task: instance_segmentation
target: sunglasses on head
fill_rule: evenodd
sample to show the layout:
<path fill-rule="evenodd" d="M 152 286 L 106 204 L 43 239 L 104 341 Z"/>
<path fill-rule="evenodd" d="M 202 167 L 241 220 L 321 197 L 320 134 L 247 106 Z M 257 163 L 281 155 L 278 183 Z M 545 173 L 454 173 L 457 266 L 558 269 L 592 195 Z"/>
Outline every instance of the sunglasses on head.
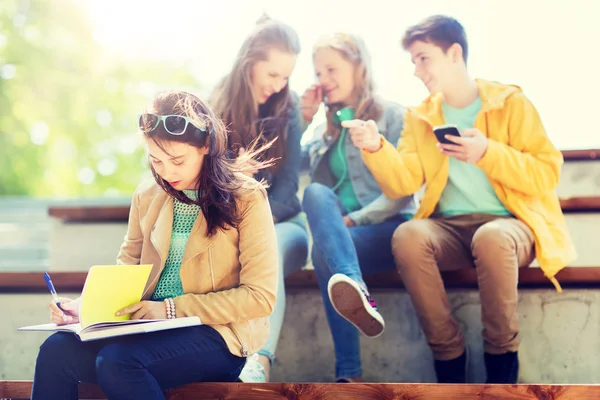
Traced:
<path fill-rule="evenodd" d="M 176 135 L 183 135 L 188 127 L 188 124 L 192 124 L 196 128 L 201 131 L 206 133 L 208 129 L 204 126 L 200 126 L 187 118 L 187 117 L 179 115 L 159 115 L 151 113 L 146 113 L 139 116 L 139 128 L 143 133 L 148 133 L 156 129 L 162 120 L 164 128 L 169 134 Z"/>

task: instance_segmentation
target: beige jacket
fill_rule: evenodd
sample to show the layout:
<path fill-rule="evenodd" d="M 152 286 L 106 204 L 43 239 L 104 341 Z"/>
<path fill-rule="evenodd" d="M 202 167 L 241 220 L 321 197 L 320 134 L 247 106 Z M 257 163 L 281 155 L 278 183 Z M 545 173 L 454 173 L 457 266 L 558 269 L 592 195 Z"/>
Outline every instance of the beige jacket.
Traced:
<path fill-rule="evenodd" d="M 201 212 L 191 231 L 181 263 L 180 273 L 184 294 L 174 299 L 177 317 L 198 316 L 203 324 L 210 325 L 222 335 L 232 354 L 245 357 L 258 351 L 265 343 L 269 334 L 269 317 L 275 305 L 278 280 L 278 254 L 275 230 L 266 193 L 262 188 L 245 193 L 237 202 L 242 219 L 239 229 L 220 230 L 210 239 L 206 234 L 206 221 Z M 152 264 L 153 268 L 142 298 L 148 300 L 153 293 L 165 264 L 169 249 L 173 219 L 173 199 L 155 183 L 138 186 L 133 196 L 127 233 L 117 258 L 118 264 Z"/>

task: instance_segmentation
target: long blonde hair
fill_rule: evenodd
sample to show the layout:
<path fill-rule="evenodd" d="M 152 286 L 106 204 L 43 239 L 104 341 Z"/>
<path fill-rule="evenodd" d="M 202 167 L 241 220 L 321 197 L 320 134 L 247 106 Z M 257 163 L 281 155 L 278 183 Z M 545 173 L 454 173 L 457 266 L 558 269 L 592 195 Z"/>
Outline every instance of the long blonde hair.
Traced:
<path fill-rule="evenodd" d="M 318 50 L 324 48 L 329 48 L 339 52 L 344 59 L 353 64 L 355 68 L 354 83 L 354 91 L 353 93 L 358 100 L 357 104 L 352 106 L 354 110 L 355 118 L 365 120 L 371 119 L 375 121 L 379 120 L 383 113 L 383 106 L 374 96 L 374 88 L 370 55 L 363 40 L 358 36 L 352 34 L 342 33 L 335 33 L 319 39 L 313 48 L 313 58 Z M 340 125 L 335 123 L 334 113 L 345 106 L 338 103 L 333 104 L 326 104 L 327 130 L 323 133 L 330 135 L 337 140 L 341 131 Z"/>
<path fill-rule="evenodd" d="M 277 132 L 278 138 L 264 155 L 266 159 L 273 159 L 278 160 L 273 168 L 280 165 L 283 158 L 289 113 L 293 106 L 288 84 L 279 93 L 274 93 L 260 109 L 266 117 L 264 121 L 260 121 L 251 89 L 251 69 L 256 63 L 267 59 L 269 50 L 273 48 L 296 55 L 300 52 L 300 42 L 296 31 L 288 25 L 263 16 L 259 20 L 255 29 L 244 41 L 239 51 L 231 71 L 223 80 L 212 95 L 211 102 L 217 115 L 228 125 L 229 133 L 229 146 L 236 156 L 240 147 L 249 148 L 254 142 L 262 139 L 264 126 L 257 126 L 259 122 L 266 123 L 271 126 L 271 132 Z M 273 137 L 265 137 L 266 141 L 272 141 Z"/>

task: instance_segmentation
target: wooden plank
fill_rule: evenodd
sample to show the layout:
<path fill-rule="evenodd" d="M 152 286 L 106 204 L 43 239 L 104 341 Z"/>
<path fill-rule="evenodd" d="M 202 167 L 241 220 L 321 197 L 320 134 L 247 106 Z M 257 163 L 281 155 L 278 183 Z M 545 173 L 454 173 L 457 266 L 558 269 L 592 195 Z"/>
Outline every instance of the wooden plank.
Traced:
<path fill-rule="evenodd" d="M 48 290 L 43 277 L 43 271 L 37 272 L 0 272 L 0 293 L 46 293 Z M 600 267 L 566 267 L 557 274 L 557 278 L 563 287 L 578 287 L 593 288 L 600 287 Z M 58 292 L 81 292 L 88 272 L 82 271 L 76 272 L 51 272 L 52 280 Z M 443 271 L 442 276 L 447 288 L 477 288 L 477 279 L 476 270 L 472 268 L 453 271 Z M 553 288 L 553 286 L 540 269 L 535 268 L 520 268 L 519 273 L 519 288 Z M 402 281 L 394 269 L 386 272 L 364 277 L 365 281 L 370 289 L 398 289 L 403 287 Z M 306 269 L 297 272 L 287 277 L 285 281 L 286 287 L 290 289 L 318 289 L 316 276 L 313 270 Z"/>
<path fill-rule="evenodd" d="M 43 275 L 44 271 L 12 272 L 0 272 L 0 293 L 5 292 L 27 293 L 44 292 L 48 291 Z M 71 272 L 51 272 L 52 280 L 57 292 L 81 292 L 87 275 L 87 271 L 73 271 Z"/>
<path fill-rule="evenodd" d="M 128 222 L 130 206 L 52 206 L 47 209 L 50 216 L 59 219 L 64 222 Z M 576 197 L 560 199 L 561 207 L 565 213 L 582 212 L 596 212 L 600 211 L 600 196 L 590 196 L 588 197 Z"/>
<path fill-rule="evenodd" d="M 129 212 L 130 206 L 52 206 L 48 208 L 48 215 L 66 222 L 124 222 L 128 221 Z"/>
<path fill-rule="evenodd" d="M 502 399 L 506 398 L 517 399 L 590 400 L 600 398 L 600 385 L 495 385 L 475 384 L 459 385 L 404 383 L 356 383 L 344 384 L 322 383 L 195 383 L 164 392 L 168 400 L 180 399 L 263 400 L 287 399 L 336 400 L 354 399 L 369 400 L 392 400 L 409 399 L 413 400 L 480 399 Z M 31 392 L 31 381 L 0 381 L 0 398 L 17 399 L 28 399 Z M 97 385 L 81 384 L 79 388 L 79 397 L 83 399 L 105 399 Z"/>
<path fill-rule="evenodd" d="M 600 267 L 566 267 L 555 276 L 564 288 L 571 287 L 600 287 Z M 442 277 L 447 288 L 478 288 L 476 269 L 473 268 L 442 272 Z M 396 289 L 403 288 L 402 281 L 394 269 L 381 273 L 364 277 L 365 282 L 370 289 Z M 520 268 L 519 273 L 519 288 L 554 288 L 550 282 L 539 268 Z M 286 288 L 307 289 L 318 287 L 316 276 L 313 270 L 301 270 L 286 278 Z"/>
<path fill-rule="evenodd" d="M 585 197 L 576 197 L 566 198 L 560 199 L 561 207 L 564 213 L 577 213 L 596 212 L 600 212 L 600 196 L 589 196 Z"/>
<path fill-rule="evenodd" d="M 32 381 L 18 380 L 20 381 L 4 381 L 0 380 L 0 399 L 29 399 L 31 395 L 32 385 Z M 79 384 L 79 397 L 83 399 L 106 399 L 106 397 L 98 385 L 88 384 Z"/>
<path fill-rule="evenodd" d="M 600 149 L 584 149 L 580 150 L 562 150 L 563 157 L 565 161 L 583 161 L 596 160 L 600 160 Z"/>

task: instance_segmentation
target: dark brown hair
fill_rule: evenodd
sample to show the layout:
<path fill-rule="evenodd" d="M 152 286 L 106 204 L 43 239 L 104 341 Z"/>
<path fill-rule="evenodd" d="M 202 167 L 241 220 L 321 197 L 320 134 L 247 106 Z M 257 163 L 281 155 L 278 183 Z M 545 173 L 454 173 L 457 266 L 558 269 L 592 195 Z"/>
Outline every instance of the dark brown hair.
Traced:
<path fill-rule="evenodd" d="M 152 173 L 158 185 L 171 197 L 187 204 L 196 204 L 200 206 L 202 214 L 207 221 L 207 235 L 213 237 L 218 228 L 226 229 L 230 226 L 237 228 L 241 220 L 237 207 L 236 199 L 245 191 L 264 187 L 263 183 L 247 176 L 244 172 L 270 166 L 269 162 L 259 163 L 252 159 L 267 147 L 252 150 L 233 161 L 228 155 L 227 146 L 227 131 L 223 123 L 213 112 L 206 103 L 191 93 L 179 92 L 163 92 L 156 95 L 149 111 L 159 115 L 183 115 L 195 124 L 189 123 L 183 135 L 172 135 L 165 130 L 162 122 L 151 132 L 144 132 L 144 137 L 155 142 L 166 154 L 165 142 L 173 141 L 187 144 L 199 148 L 209 148 L 209 153 L 204 157 L 201 170 L 198 177 L 198 191 L 197 200 L 190 199 L 182 191 L 178 191 L 158 175 L 150 163 Z M 197 128 L 202 126 L 203 130 Z"/>
<path fill-rule="evenodd" d="M 402 46 L 406 51 L 416 41 L 431 43 L 439 47 L 445 52 L 455 43 L 459 44 L 462 48 L 463 58 L 466 64 L 468 57 L 468 45 L 466 33 L 463 26 L 454 18 L 442 15 L 435 15 L 427 18 L 421 22 L 407 29 L 402 39 Z"/>
<path fill-rule="evenodd" d="M 257 62 L 267 60 L 269 50 L 276 49 L 296 55 L 300 52 L 300 43 L 299 38 L 295 30 L 286 24 L 272 20 L 263 15 L 259 20 L 255 29 L 244 41 L 238 53 L 231 71 L 218 86 L 212 96 L 212 101 L 216 114 L 225 121 L 230 132 L 229 145 L 236 156 L 240 147 L 250 148 L 252 142 L 265 141 L 271 141 L 278 138 L 264 154 L 265 158 L 279 160 L 273 164 L 273 168 L 277 168 L 285 156 L 284 151 L 288 117 L 293 106 L 288 84 L 281 91 L 270 96 L 266 103 L 259 107 L 260 115 L 256 108 L 251 88 L 251 69 Z"/>
<path fill-rule="evenodd" d="M 358 99 L 358 104 L 352 106 L 357 119 L 378 121 L 383 113 L 383 107 L 374 97 L 374 88 L 370 55 L 363 40 L 359 37 L 355 35 L 343 33 L 335 33 L 335 34 L 322 37 L 318 40 L 313 49 L 313 58 L 319 49 L 324 48 L 330 48 L 339 52 L 343 58 L 351 63 L 355 66 L 354 87 L 354 91 Z M 324 134 L 331 135 L 334 139 L 338 138 L 341 132 L 341 127 L 336 121 L 334 117 L 335 113 L 345 106 L 341 104 L 326 104 L 327 129 Z"/>

